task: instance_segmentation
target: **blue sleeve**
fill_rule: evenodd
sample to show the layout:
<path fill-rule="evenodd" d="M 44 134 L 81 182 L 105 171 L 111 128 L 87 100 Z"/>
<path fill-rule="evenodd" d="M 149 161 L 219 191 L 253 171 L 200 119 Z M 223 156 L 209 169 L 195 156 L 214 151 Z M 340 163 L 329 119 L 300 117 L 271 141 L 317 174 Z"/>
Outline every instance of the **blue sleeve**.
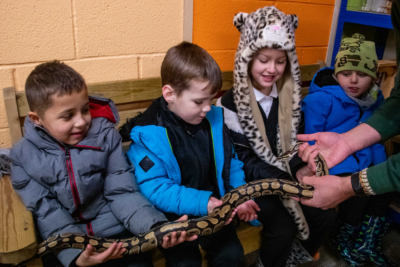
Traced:
<path fill-rule="evenodd" d="M 372 154 L 372 161 L 373 165 L 376 165 L 381 163 L 387 160 L 385 149 L 385 147 L 381 144 L 375 144 L 371 146 Z"/>
<path fill-rule="evenodd" d="M 135 165 L 135 175 L 141 191 L 146 198 L 161 211 L 172 213 L 179 215 L 185 215 L 204 216 L 208 214 L 207 209 L 208 201 L 213 192 L 199 190 L 182 186 L 168 174 L 163 161 L 140 144 L 132 143 L 127 154 L 130 160 Z M 142 168 L 140 162 L 147 157 L 147 166 Z M 181 172 L 170 166 L 170 172 Z"/>
<path fill-rule="evenodd" d="M 312 134 L 318 132 L 324 132 L 326 123 L 328 117 L 331 112 L 332 103 L 329 96 L 324 93 L 316 92 L 306 96 L 302 103 L 302 111 L 304 112 L 305 130 L 304 134 Z M 315 142 L 310 142 L 311 145 Z"/>
<path fill-rule="evenodd" d="M 230 173 L 230 183 L 228 184 L 234 188 L 236 188 L 246 183 L 245 180 L 245 174 L 243 170 L 243 163 L 238 159 L 237 154 L 235 151 L 234 156 L 231 160 Z"/>

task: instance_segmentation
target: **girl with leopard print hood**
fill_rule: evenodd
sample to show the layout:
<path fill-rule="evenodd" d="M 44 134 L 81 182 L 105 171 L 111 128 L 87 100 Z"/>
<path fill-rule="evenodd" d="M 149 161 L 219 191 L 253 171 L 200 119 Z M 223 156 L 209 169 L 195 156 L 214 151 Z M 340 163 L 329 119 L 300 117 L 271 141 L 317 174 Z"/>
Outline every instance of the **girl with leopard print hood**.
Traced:
<path fill-rule="evenodd" d="M 295 48 L 295 37 L 294 32 L 298 25 L 298 19 L 296 15 L 286 15 L 274 6 L 269 6 L 259 9 L 251 14 L 241 13 L 235 14 L 234 24 L 241 34 L 235 59 L 234 78 L 234 87 L 226 93 L 218 100 L 217 105 L 224 108 L 225 123 L 230 130 L 239 158 L 243 163 L 247 182 L 267 178 L 296 179 L 301 181 L 302 176 L 312 174 L 306 165 L 296 156 L 288 161 L 278 161 L 277 156 L 290 149 L 298 142 L 296 136 L 301 130 L 301 86 L 299 65 Z M 260 256 L 254 266 L 293 266 L 313 259 L 312 255 L 317 252 L 329 230 L 332 226 L 337 213 L 333 210 L 325 211 L 304 206 L 292 199 L 281 199 L 277 196 L 265 196 L 255 199 L 261 210 L 257 213 L 258 219 L 264 226 L 262 244 L 260 250 Z"/>

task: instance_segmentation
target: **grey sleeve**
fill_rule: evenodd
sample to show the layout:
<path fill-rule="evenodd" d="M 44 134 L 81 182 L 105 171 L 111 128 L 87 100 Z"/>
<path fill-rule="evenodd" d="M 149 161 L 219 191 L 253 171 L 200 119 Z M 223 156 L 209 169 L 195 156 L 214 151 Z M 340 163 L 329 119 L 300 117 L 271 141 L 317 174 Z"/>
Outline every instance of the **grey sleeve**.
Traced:
<path fill-rule="evenodd" d="M 104 194 L 109 202 L 110 209 L 118 219 L 122 222 L 126 228 L 136 235 L 146 232 L 155 224 L 159 222 L 168 221 L 163 214 L 156 209 L 146 198 L 140 193 L 139 188 L 135 180 L 132 167 L 128 163 L 123 153 L 121 142 L 121 138 L 116 129 L 112 129 L 109 134 L 109 140 L 113 143 L 108 160 L 107 171 L 104 187 Z"/>

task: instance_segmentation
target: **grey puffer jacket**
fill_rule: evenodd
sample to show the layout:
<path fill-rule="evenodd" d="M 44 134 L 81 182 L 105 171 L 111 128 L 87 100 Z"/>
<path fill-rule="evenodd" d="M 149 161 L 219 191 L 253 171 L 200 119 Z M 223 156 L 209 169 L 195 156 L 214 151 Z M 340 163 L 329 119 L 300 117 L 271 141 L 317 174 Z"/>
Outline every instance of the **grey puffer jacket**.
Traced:
<path fill-rule="evenodd" d="M 92 115 L 91 126 L 83 141 L 73 146 L 67 146 L 53 138 L 44 128 L 37 126 L 27 117 L 24 124 L 26 133 L 23 139 L 14 146 L 11 152 L 11 179 L 14 188 L 21 197 L 28 210 L 32 211 L 43 239 L 47 239 L 51 234 L 66 233 L 81 233 L 104 237 L 119 233 L 126 229 L 136 235 L 146 232 L 155 224 L 162 221 L 167 221 L 163 214 L 156 210 L 141 194 L 135 181 L 132 168 L 126 161 L 121 144 L 121 138 L 115 127 L 119 120 L 117 109 L 111 100 L 90 97 L 90 111 Z M 74 259 L 82 252 L 78 249 L 66 249 L 57 255 L 64 266 L 69 266 Z"/>

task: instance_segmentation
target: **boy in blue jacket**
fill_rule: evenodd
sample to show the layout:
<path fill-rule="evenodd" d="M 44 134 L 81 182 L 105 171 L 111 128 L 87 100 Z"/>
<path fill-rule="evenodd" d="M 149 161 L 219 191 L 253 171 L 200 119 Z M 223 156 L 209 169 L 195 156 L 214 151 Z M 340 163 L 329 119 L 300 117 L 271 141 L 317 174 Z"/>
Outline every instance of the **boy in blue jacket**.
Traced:
<path fill-rule="evenodd" d="M 336 57 L 334 68 L 325 68 L 316 73 L 310 86 L 309 95 L 303 100 L 302 107 L 305 117 L 305 133 L 309 134 L 326 131 L 340 133 L 344 133 L 354 128 L 359 124 L 365 122 L 379 106 L 384 99 L 382 93 L 374 82 L 377 70 L 377 57 L 374 43 L 366 40 L 363 35 L 355 34 L 350 38 L 346 38 L 342 41 L 340 49 Z M 387 194 L 368 198 L 358 198 L 354 197 L 340 204 L 338 217 L 339 221 L 337 232 L 333 240 L 343 259 L 353 266 L 357 266 L 369 260 L 381 265 L 386 264 L 379 248 L 382 238 L 389 224 L 385 214 L 391 201 L 390 195 Z M 379 143 L 359 151 L 348 157 L 341 163 L 329 170 L 331 175 L 347 176 L 352 173 L 358 172 L 370 166 L 378 164 L 386 160 L 385 147 Z"/>
<path fill-rule="evenodd" d="M 184 42 L 168 50 L 161 67 L 162 89 L 162 97 L 156 99 L 144 113 L 130 120 L 120 131 L 122 137 L 133 140 L 127 155 L 135 167 L 135 175 L 141 191 L 157 209 L 163 212 L 169 220 L 174 220 L 183 214 L 188 214 L 191 218 L 205 216 L 222 203 L 219 199 L 230 190 L 245 184 L 243 165 L 237 158 L 227 129 L 224 123 L 222 108 L 210 105 L 222 85 L 221 72 L 216 62 L 205 50 L 194 44 Z M 199 243 L 210 257 L 209 266 L 238 266 L 243 255 L 243 249 L 232 225 L 227 225 L 218 232 L 208 236 L 200 236 L 197 242 L 186 243 L 164 251 L 168 266 L 201 266 L 202 257 L 198 247 Z M 259 208 L 252 199 L 237 207 L 237 212 L 250 221 L 256 218 L 255 209 Z"/>
<path fill-rule="evenodd" d="M 164 215 L 155 209 L 141 194 L 134 180 L 132 168 L 125 159 L 121 144 L 121 138 L 115 127 L 119 121 L 118 111 L 110 99 L 89 97 L 86 84 L 82 76 L 70 67 L 58 61 L 38 65 L 27 78 L 25 89 L 30 110 L 24 124 L 25 134 L 21 141 L 14 146 L 11 152 L 11 178 L 13 186 L 22 199 L 28 210 L 32 211 L 42 238 L 46 239 L 53 235 L 64 233 L 77 233 L 113 239 L 123 239 L 146 232 L 156 224 L 167 221 Z M 102 253 L 95 252 L 90 244 L 84 251 L 77 248 L 69 248 L 57 253 L 58 261 L 51 252 L 42 258 L 44 266 L 95 266 L 93 265 L 136 267 L 152 266 L 150 253 L 143 253 L 118 259 L 126 252 L 121 243 L 115 244 Z M 164 239 L 163 246 L 167 248 L 183 241 L 195 239 L 184 235 L 177 239 L 175 234 L 169 239 Z"/>

